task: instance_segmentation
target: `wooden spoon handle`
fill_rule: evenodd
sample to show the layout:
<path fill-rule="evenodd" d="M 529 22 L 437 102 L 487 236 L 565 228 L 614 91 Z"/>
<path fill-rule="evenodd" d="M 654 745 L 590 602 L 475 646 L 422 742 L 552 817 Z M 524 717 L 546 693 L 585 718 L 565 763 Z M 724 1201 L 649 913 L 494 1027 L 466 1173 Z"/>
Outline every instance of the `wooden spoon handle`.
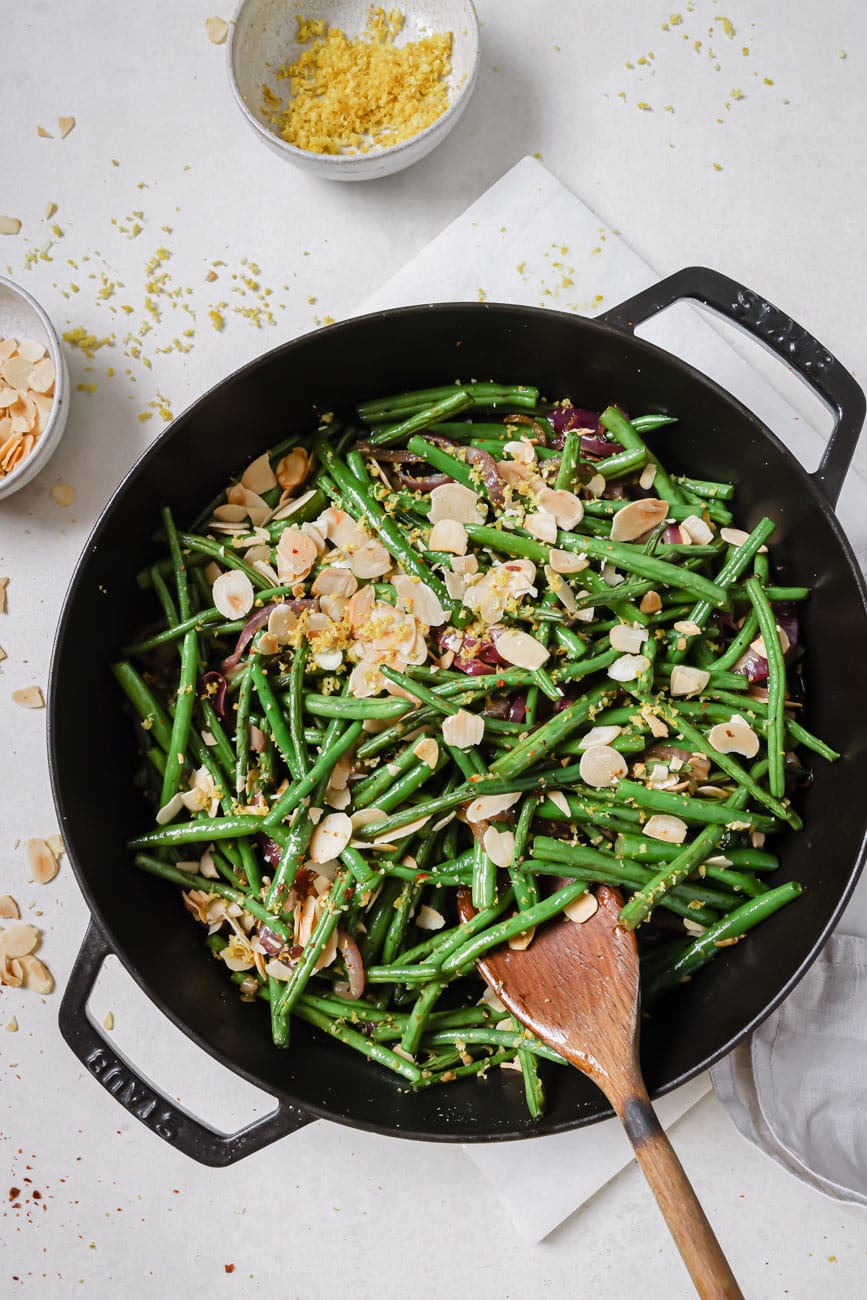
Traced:
<path fill-rule="evenodd" d="M 654 1194 L 676 1245 L 702 1300 L 743 1300 L 743 1295 L 710 1224 L 682 1167 L 645 1093 L 632 1095 L 617 1109 L 640 1166 Z"/>

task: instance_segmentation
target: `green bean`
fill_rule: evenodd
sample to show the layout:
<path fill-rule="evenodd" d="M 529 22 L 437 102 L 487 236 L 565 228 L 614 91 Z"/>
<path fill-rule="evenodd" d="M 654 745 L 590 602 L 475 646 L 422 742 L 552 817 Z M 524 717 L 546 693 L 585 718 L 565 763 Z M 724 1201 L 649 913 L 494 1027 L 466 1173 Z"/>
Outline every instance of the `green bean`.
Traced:
<path fill-rule="evenodd" d="M 308 657 L 309 643 L 305 640 L 295 650 L 292 663 L 290 683 L 287 699 L 288 727 L 290 744 L 288 754 L 284 755 L 294 780 L 300 781 L 309 769 L 309 760 L 303 733 L 304 729 L 304 675 Z"/>
<path fill-rule="evenodd" d="M 600 474 L 605 480 L 621 477 L 641 469 L 647 464 L 648 454 L 647 448 L 637 447 L 610 455 L 594 463 L 593 467 L 594 473 Z"/>
<path fill-rule="evenodd" d="M 249 662 L 243 666 L 238 678 L 240 685 L 236 707 L 235 730 L 235 789 L 238 796 L 246 794 L 249 765 L 249 724 L 252 689 L 252 663 Z"/>
<path fill-rule="evenodd" d="M 140 675 L 132 665 L 123 660 L 112 665 L 111 670 L 116 680 L 133 707 L 139 715 L 145 730 L 150 731 L 164 752 L 168 753 L 170 747 L 172 734 L 172 725 L 162 707 Z"/>
<path fill-rule="evenodd" d="M 522 1047 L 538 1056 L 564 1066 L 567 1062 L 561 1055 L 545 1044 L 528 1030 L 523 1029 L 517 1033 L 485 1027 L 469 1027 L 455 1034 L 452 1030 L 445 1031 L 439 1030 L 425 1035 L 422 1046 L 431 1047 L 456 1041 L 462 1044 L 492 1045 L 518 1048 Z"/>
<path fill-rule="evenodd" d="M 261 592 L 270 588 L 270 580 L 255 570 L 224 544 L 190 533 L 180 533 L 178 537 L 180 544 L 184 547 L 216 561 L 221 565 L 240 571 L 248 577 L 256 590 Z"/>
<path fill-rule="evenodd" d="M 470 396 L 474 408 L 478 409 L 503 405 L 509 408 L 535 408 L 539 398 L 538 389 L 528 386 L 505 386 L 493 383 L 471 383 L 463 385 L 447 386 L 411 392 L 387 398 L 376 399 L 358 404 L 358 417 L 367 424 L 375 424 L 395 417 L 400 418 L 447 400 L 457 392 L 464 392 Z"/>
<path fill-rule="evenodd" d="M 647 453 L 648 463 L 655 464 L 656 468 L 653 486 L 658 498 L 677 504 L 683 500 L 679 489 L 668 473 L 660 464 L 657 458 L 650 452 L 636 428 L 617 407 L 609 406 L 600 414 L 600 425 L 615 437 L 625 450 L 642 450 Z"/>
<path fill-rule="evenodd" d="M 422 1072 L 419 1067 L 382 1045 L 372 1041 L 340 1020 L 335 1020 L 300 1001 L 293 1009 L 293 1014 L 299 1018 L 306 1021 L 372 1060 L 415 1084 L 422 1082 Z"/>
<path fill-rule="evenodd" d="M 218 881 L 182 871 L 167 865 L 147 854 L 137 854 L 134 859 L 135 865 L 149 874 L 154 875 L 188 889 L 196 889 L 208 894 L 213 894 L 237 904 L 252 915 L 265 922 L 287 944 L 292 944 L 292 933 L 280 920 L 276 918 L 256 899 L 249 894 Z"/>
<path fill-rule="evenodd" d="M 656 812 L 679 817 L 689 824 L 710 824 L 725 827 L 735 821 L 742 822 L 747 821 L 756 831 L 772 832 L 781 828 L 778 818 L 747 811 L 742 816 L 733 816 L 731 802 L 721 802 L 668 791 L 649 788 L 640 783 L 624 778 L 618 783 L 618 796 L 632 801 L 640 807 Z"/>
<path fill-rule="evenodd" d="M 803 887 L 797 882 L 788 882 L 769 891 L 758 898 L 751 899 L 717 922 L 685 947 L 673 963 L 649 982 L 645 997 L 647 1004 L 651 1003 L 689 977 L 718 954 L 719 948 L 737 940 L 757 924 L 803 893 Z"/>
<path fill-rule="evenodd" d="M 782 797 L 785 791 L 785 777 L 784 772 L 786 719 L 784 714 L 786 694 L 786 673 L 784 655 L 774 614 L 758 578 L 753 577 L 746 581 L 745 586 L 756 616 L 764 645 L 768 664 L 767 730 L 766 735 L 769 769 L 769 786 L 771 794 L 778 798 Z"/>
<path fill-rule="evenodd" d="M 279 1019 L 285 1018 L 294 1008 L 300 995 L 304 990 L 315 966 L 337 926 L 354 883 L 350 873 L 345 872 L 338 875 L 328 893 L 320 898 L 321 910 L 319 918 L 289 979 L 281 990 L 276 1013 Z"/>
<path fill-rule="evenodd" d="M 134 837 L 128 841 L 128 848 L 143 849 L 165 845 L 169 846 L 194 843 L 204 843 L 210 840 L 229 840 L 259 834 L 265 830 L 265 818 L 248 814 L 239 814 L 229 817 L 201 818 L 186 822 L 166 825 Z M 268 834 L 280 843 L 285 843 L 286 827 L 273 826 L 268 829 Z"/>
<path fill-rule="evenodd" d="M 581 881 L 561 888 L 549 897 L 523 912 L 518 912 L 508 920 L 499 922 L 478 934 L 468 942 L 439 960 L 439 968 L 443 973 L 456 972 L 472 965 L 483 953 L 534 926 L 542 923 L 555 915 L 586 891 L 586 885 Z"/>

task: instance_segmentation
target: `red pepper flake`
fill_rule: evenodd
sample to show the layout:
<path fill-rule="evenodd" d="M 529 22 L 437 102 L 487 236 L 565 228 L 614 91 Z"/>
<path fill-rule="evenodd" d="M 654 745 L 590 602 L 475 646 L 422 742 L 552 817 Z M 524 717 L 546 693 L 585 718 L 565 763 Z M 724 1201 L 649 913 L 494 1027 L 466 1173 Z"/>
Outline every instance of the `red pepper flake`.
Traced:
<path fill-rule="evenodd" d="M 14 1201 L 19 1197 L 21 1193 L 21 1189 L 14 1186 L 10 1188 L 8 1198 L 10 1201 Z"/>
<path fill-rule="evenodd" d="M 34 1190 L 32 1193 L 32 1198 L 35 1200 L 40 1200 L 42 1197 L 42 1193 L 38 1190 Z"/>
<path fill-rule="evenodd" d="M 223 1265 L 225 1273 L 230 1274 L 234 1272 L 235 1266 L 233 1263 Z"/>

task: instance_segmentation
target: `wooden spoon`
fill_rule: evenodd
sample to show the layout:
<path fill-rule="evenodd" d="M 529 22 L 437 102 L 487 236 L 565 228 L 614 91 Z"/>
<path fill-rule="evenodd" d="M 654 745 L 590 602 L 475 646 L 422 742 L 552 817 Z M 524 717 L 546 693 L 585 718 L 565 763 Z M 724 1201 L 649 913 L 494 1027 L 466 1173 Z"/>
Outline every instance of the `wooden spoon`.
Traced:
<path fill-rule="evenodd" d="M 634 933 L 617 923 L 622 901 L 616 890 L 603 885 L 597 888 L 598 910 L 581 924 L 562 918 L 538 930 L 530 947 L 523 951 L 499 948 L 477 963 L 480 973 L 512 1015 L 601 1087 L 619 1117 L 699 1295 L 705 1300 L 743 1300 L 742 1293 L 689 1181 L 651 1105 L 639 1066 L 639 961 Z M 459 893 L 460 917 L 465 921 L 474 915 L 468 890 Z"/>

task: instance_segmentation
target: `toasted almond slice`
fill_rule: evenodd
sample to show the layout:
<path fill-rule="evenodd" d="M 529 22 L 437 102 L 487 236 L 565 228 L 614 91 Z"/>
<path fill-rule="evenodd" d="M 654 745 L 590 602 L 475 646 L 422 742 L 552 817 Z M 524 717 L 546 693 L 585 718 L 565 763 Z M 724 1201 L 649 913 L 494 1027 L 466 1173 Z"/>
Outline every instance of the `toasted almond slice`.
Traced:
<path fill-rule="evenodd" d="M 740 715 L 734 713 L 728 722 L 715 724 L 708 733 L 708 739 L 712 747 L 719 753 L 738 753 L 750 759 L 758 753 L 760 745 L 759 737 L 747 721 Z"/>
<path fill-rule="evenodd" d="M 415 746 L 413 750 L 414 755 L 421 761 L 426 763 L 431 770 L 435 768 L 439 759 L 439 746 L 436 740 L 431 737 L 423 737 Z"/>
<path fill-rule="evenodd" d="M 12 1015 L 5 1025 L 6 1032 L 17 1032 L 19 1027 L 16 1016 Z"/>
<path fill-rule="evenodd" d="M 507 454 L 517 461 L 527 465 L 532 465 L 536 463 L 537 457 L 535 448 L 532 443 L 525 439 L 515 441 L 510 441 L 505 443 L 503 449 Z"/>
<path fill-rule="evenodd" d="M 758 636 L 750 645 L 750 649 L 763 658 L 768 659 L 767 651 L 764 640 L 762 636 Z M 787 652 L 790 646 L 789 638 L 785 630 L 777 624 L 776 629 L 783 654 Z"/>
<path fill-rule="evenodd" d="M 428 540 L 428 545 L 431 550 L 445 552 L 458 556 L 466 555 L 468 547 L 468 537 L 464 523 L 448 518 L 437 520 L 431 530 Z"/>
<path fill-rule="evenodd" d="M 628 766 L 623 756 L 618 751 L 607 745 L 594 745 L 586 749 L 582 755 L 579 765 L 579 773 L 585 783 L 595 788 L 609 788 L 628 774 Z"/>
<path fill-rule="evenodd" d="M 185 805 L 183 793 L 178 792 L 164 805 L 159 809 L 156 815 L 156 821 L 158 825 L 165 825 L 171 822 Z"/>
<path fill-rule="evenodd" d="M 20 987 L 23 982 L 23 971 L 20 962 L 17 958 L 11 958 L 0 952 L 0 985 L 5 985 L 9 987 Z"/>
<path fill-rule="evenodd" d="M 681 819 L 675 816 L 667 814 L 653 814 L 642 828 L 644 834 L 651 838 L 675 844 L 683 843 L 688 833 L 687 824 Z"/>
<path fill-rule="evenodd" d="M 0 576 L 0 613 L 7 613 L 7 587 L 8 589 L 9 578 L 4 576 Z"/>
<path fill-rule="evenodd" d="M 18 689 L 12 692 L 12 699 L 15 703 L 27 708 L 36 709 L 43 708 L 45 704 L 44 698 L 41 689 L 35 685 Z"/>
<path fill-rule="evenodd" d="M 557 807 L 560 812 L 568 819 L 571 815 L 571 810 L 565 793 L 560 789 L 546 791 L 546 798 Z"/>
<path fill-rule="evenodd" d="M 537 499 L 541 509 L 554 516 L 559 527 L 566 531 L 571 531 L 583 517 L 584 509 L 581 499 L 571 492 L 565 489 L 553 489 L 546 487 L 537 492 Z"/>
<path fill-rule="evenodd" d="M 601 498 L 607 487 L 607 483 L 603 475 L 597 473 L 592 477 L 587 485 L 587 490 L 591 497 L 595 499 Z"/>
<path fill-rule="evenodd" d="M 277 546 L 277 570 L 281 581 L 289 582 L 306 578 L 318 557 L 318 550 L 315 540 L 297 526 L 291 525 L 281 533 Z"/>
<path fill-rule="evenodd" d="M 228 31 L 228 23 L 220 17 L 213 16 L 207 18 L 205 23 L 207 36 L 210 42 L 216 45 L 220 45 L 226 42 Z"/>
<path fill-rule="evenodd" d="M 500 795 L 492 795 L 480 796 L 471 801 L 466 808 L 466 820 L 472 823 L 493 819 L 513 806 L 521 797 L 521 792 L 514 792 Z"/>
<path fill-rule="evenodd" d="M 30 385 L 31 374 L 37 368 L 21 356 L 16 355 L 5 361 L 2 367 L 3 378 L 19 395 L 27 390 Z"/>
<path fill-rule="evenodd" d="M 607 675 L 617 681 L 626 682 L 635 680 L 650 668 L 650 660 L 642 654 L 623 654 L 608 667 Z"/>
<path fill-rule="evenodd" d="M 309 473 L 310 459 L 304 448 L 296 446 L 279 461 L 275 471 L 275 476 L 279 484 L 285 491 L 289 491 L 302 484 Z M 294 503 L 287 503 L 283 510 L 288 510 L 288 505 Z M 295 503 L 296 508 L 301 501 Z"/>
<path fill-rule="evenodd" d="M 458 483 L 448 483 L 435 488 L 431 493 L 429 519 L 433 525 L 445 519 L 463 523 L 472 522 L 476 523 L 483 519 L 485 508 L 478 493 Z"/>
<path fill-rule="evenodd" d="M 624 581 L 624 575 L 618 571 L 615 565 L 608 560 L 604 560 L 601 570 L 601 575 L 606 584 L 611 587 L 615 587 Z"/>
<path fill-rule="evenodd" d="M 257 494 L 262 494 L 272 489 L 278 485 L 278 481 L 271 466 L 268 454 L 264 453 L 251 462 L 241 477 L 242 486 Z"/>
<path fill-rule="evenodd" d="M 267 627 L 269 633 L 282 645 L 288 644 L 298 624 L 298 618 L 294 611 L 285 604 L 274 608 L 269 616 Z"/>
<path fill-rule="evenodd" d="M 312 861 L 319 864 L 327 862 L 337 858 L 349 844 L 352 837 L 353 829 L 352 819 L 343 812 L 337 812 L 326 815 L 315 828 L 309 847 L 309 856 Z"/>
<path fill-rule="evenodd" d="M 21 226 L 21 220 L 0 214 L 0 235 L 14 235 L 20 232 Z"/>
<path fill-rule="evenodd" d="M 399 599 L 399 606 L 413 614 L 415 618 L 428 627 L 438 627 L 446 622 L 446 615 L 438 598 L 434 592 L 427 584 L 408 574 L 397 574 L 391 581 Z"/>
<path fill-rule="evenodd" d="M 20 916 L 19 910 L 16 901 L 9 895 L 2 895 L 0 898 L 0 918 L 17 920 Z"/>
<path fill-rule="evenodd" d="M 40 138 L 53 139 L 54 137 L 52 133 L 42 126 L 38 124 L 37 129 L 37 134 Z M 48 213 L 48 217 L 54 213 Z"/>
<path fill-rule="evenodd" d="M 0 363 L 4 362 L 14 355 L 17 350 L 17 340 L 12 336 L 5 338 L 0 338 Z"/>
<path fill-rule="evenodd" d="M 32 880 L 37 883 L 44 884 L 54 879 L 58 872 L 60 866 L 45 840 L 33 838 L 27 840 L 25 849 Z"/>
<path fill-rule="evenodd" d="M 580 924 L 586 922 L 597 912 L 599 904 L 596 895 L 588 891 L 578 897 L 564 907 L 563 911 L 570 921 Z"/>
<path fill-rule="evenodd" d="M 353 574 L 360 579 L 375 579 L 388 573 L 392 566 L 391 556 L 384 546 L 377 540 L 372 538 L 367 540 L 353 552 L 350 558 L 350 564 Z"/>
<path fill-rule="evenodd" d="M 541 668 L 549 657 L 549 651 L 538 640 L 527 633 L 510 629 L 506 629 L 498 638 L 496 644 L 497 654 L 508 663 L 532 671 Z"/>
<path fill-rule="evenodd" d="M 591 728 L 579 741 L 579 749 L 583 751 L 595 746 L 609 746 L 622 732 L 622 727 L 615 725 L 599 725 Z"/>
<path fill-rule="evenodd" d="M 674 630 L 685 636 L 689 637 L 701 634 L 701 627 L 692 620 L 678 620 L 673 625 Z"/>
<path fill-rule="evenodd" d="M 677 665 L 671 670 L 670 685 L 670 692 L 672 696 L 687 697 L 698 693 L 705 689 L 710 679 L 710 673 L 704 669 L 683 665 Z"/>
<path fill-rule="evenodd" d="M 611 541 L 624 542 L 633 541 L 653 529 L 667 517 L 669 508 L 668 502 L 653 498 L 646 498 L 631 502 L 617 511 L 612 522 Z"/>
<path fill-rule="evenodd" d="M 698 937 L 705 932 L 706 927 L 697 922 L 691 918 L 685 917 L 683 920 L 683 926 L 688 934 Z"/>
<path fill-rule="evenodd" d="M 552 513 L 537 512 L 525 515 L 524 527 L 531 535 L 544 542 L 551 543 L 556 542 L 558 529 L 557 521 Z"/>
<path fill-rule="evenodd" d="M 543 570 L 550 589 L 570 614 L 575 615 L 579 612 L 575 596 L 571 588 L 564 578 L 549 565 L 545 565 Z"/>
<path fill-rule="evenodd" d="M 39 940 L 39 932 L 33 925 L 18 921 L 0 932 L 0 954 L 11 959 L 16 958 L 20 959 L 33 951 Z"/>
<path fill-rule="evenodd" d="M 106 1012 L 102 1022 L 103 1028 L 108 1032 L 113 1031 L 115 1024 L 115 1020 L 112 1012 L 110 1010 Z"/>
<path fill-rule="evenodd" d="M 749 540 L 749 534 L 742 530 L 730 527 L 724 527 L 720 529 L 720 537 L 728 544 L 734 546 L 740 546 Z M 759 554 L 767 553 L 768 549 L 766 545 L 762 545 L 759 549 Z"/>
<path fill-rule="evenodd" d="M 451 599 L 461 601 L 466 593 L 466 580 L 461 574 L 450 571 L 446 571 L 444 575 L 444 582 L 447 593 Z"/>
<path fill-rule="evenodd" d="M 610 630 L 609 637 L 611 647 L 619 651 L 630 653 L 638 653 L 649 635 L 647 628 L 632 624 L 618 624 Z"/>
<path fill-rule="evenodd" d="M 50 357 L 46 357 L 37 363 L 30 369 L 28 384 L 31 389 L 38 393 L 46 393 L 53 387 L 56 377 L 54 363 Z"/>
<path fill-rule="evenodd" d="M 644 467 L 639 478 L 639 485 L 644 491 L 649 491 L 654 482 L 657 470 L 657 464 L 654 462 L 648 462 Z"/>
<path fill-rule="evenodd" d="M 37 340 L 31 339 L 23 339 L 18 342 L 18 353 L 26 360 L 33 364 L 43 359 L 46 354 L 46 349 L 45 345 Z"/>
<path fill-rule="evenodd" d="M 445 718 L 442 725 L 442 734 L 445 743 L 463 751 L 477 747 L 482 741 L 484 734 L 484 718 L 480 715 L 460 708 L 456 714 Z"/>
<path fill-rule="evenodd" d="M 588 567 L 589 561 L 586 555 L 551 547 L 549 554 L 550 568 L 558 574 L 568 574 L 580 572 Z"/>
<path fill-rule="evenodd" d="M 74 127 L 76 121 L 74 117 L 70 116 L 59 116 L 57 119 L 60 137 L 65 138 L 71 131 Z"/>
<path fill-rule="evenodd" d="M 535 926 L 534 926 L 518 934 L 511 937 L 508 941 L 508 947 L 513 951 L 525 951 L 531 944 L 535 934 Z"/>
<path fill-rule="evenodd" d="M 713 540 L 713 532 L 709 525 L 697 515 L 691 515 L 679 522 L 680 531 L 688 535 L 690 542 L 696 545 L 709 545 Z"/>
<path fill-rule="evenodd" d="M 212 597 L 217 610 L 228 620 L 233 620 L 247 616 L 252 608 L 255 595 L 253 586 L 246 574 L 238 570 L 233 569 L 219 575 L 212 587 Z"/>
<path fill-rule="evenodd" d="M 488 857 L 501 869 L 506 869 L 511 865 L 514 855 L 515 837 L 512 831 L 498 831 L 494 826 L 489 826 L 485 832 L 483 839 L 483 848 Z"/>
<path fill-rule="evenodd" d="M 71 485 L 61 482 L 57 482 L 51 486 L 51 496 L 59 507 L 67 508 L 74 504 L 76 497 L 75 489 Z"/>
<path fill-rule="evenodd" d="M 428 931 L 435 931 L 444 927 L 445 923 L 445 918 L 438 910 L 428 905 L 422 905 L 415 917 L 415 924 L 421 929 Z"/>

